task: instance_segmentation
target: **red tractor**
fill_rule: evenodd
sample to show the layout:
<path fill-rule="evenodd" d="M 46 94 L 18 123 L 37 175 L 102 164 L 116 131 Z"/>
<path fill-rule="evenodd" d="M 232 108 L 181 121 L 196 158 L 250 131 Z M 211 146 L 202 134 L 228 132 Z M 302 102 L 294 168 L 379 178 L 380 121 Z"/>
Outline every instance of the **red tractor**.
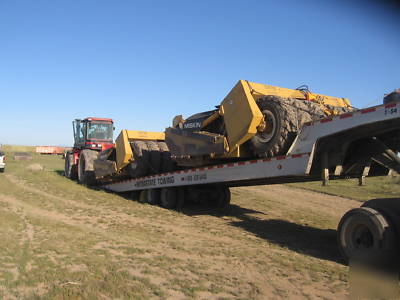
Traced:
<path fill-rule="evenodd" d="M 93 166 L 93 162 L 97 157 L 98 153 L 113 147 L 113 132 L 114 128 L 112 119 L 104 118 L 96 118 L 90 117 L 82 120 L 80 119 L 73 120 L 74 145 L 72 150 L 67 152 L 65 158 L 65 177 L 72 179 L 77 179 L 80 183 L 89 185 L 95 183 L 95 176 Z"/>

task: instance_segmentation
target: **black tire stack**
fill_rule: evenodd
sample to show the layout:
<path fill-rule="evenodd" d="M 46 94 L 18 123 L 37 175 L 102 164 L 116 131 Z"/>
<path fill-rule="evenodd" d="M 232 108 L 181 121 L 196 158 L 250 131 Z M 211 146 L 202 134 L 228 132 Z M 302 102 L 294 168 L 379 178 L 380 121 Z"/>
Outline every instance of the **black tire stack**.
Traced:
<path fill-rule="evenodd" d="M 133 141 L 131 145 L 133 152 L 134 157 L 134 161 L 129 164 L 127 168 L 130 176 L 134 178 L 165 172 L 171 172 L 174 168 L 174 163 L 172 159 L 171 160 L 171 155 L 165 142 L 151 141 Z"/>

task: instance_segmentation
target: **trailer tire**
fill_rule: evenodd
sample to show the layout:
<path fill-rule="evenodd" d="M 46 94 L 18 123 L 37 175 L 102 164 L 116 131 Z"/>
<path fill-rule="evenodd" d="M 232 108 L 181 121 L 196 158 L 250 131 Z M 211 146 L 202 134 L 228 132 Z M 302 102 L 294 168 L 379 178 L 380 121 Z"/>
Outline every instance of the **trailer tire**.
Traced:
<path fill-rule="evenodd" d="M 228 209 L 230 205 L 231 197 L 231 195 L 229 187 L 220 187 L 219 186 L 218 191 L 219 196 L 217 202 L 217 207 L 218 209 L 223 211 Z"/>
<path fill-rule="evenodd" d="M 97 182 L 96 181 L 93 164 L 94 160 L 97 158 L 98 152 L 91 150 L 86 149 L 81 151 L 79 158 L 78 169 L 78 179 L 79 183 L 84 184 L 89 186 L 93 185 Z"/>
<path fill-rule="evenodd" d="M 162 188 L 160 194 L 160 201 L 161 207 L 168 209 L 172 209 L 176 207 L 177 205 L 177 199 L 178 195 L 177 190 L 176 188 Z"/>
<path fill-rule="evenodd" d="M 340 251 L 347 263 L 353 259 L 362 260 L 366 260 L 370 258 L 375 258 L 380 255 L 386 255 L 390 253 L 396 252 L 397 244 L 396 236 L 392 226 L 384 216 L 376 210 L 368 207 L 363 207 L 350 210 L 343 216 L 339 223 L 337 231 L 337 238 Z"/>
<path fill-rule="evenodd" d="M 131 147 L 133 151 L 133 155 L 134 161 L 131 162 L 127 167 L 128 172 L 131 178 L 136 178 L 148 175 L 149 169 L 149 162 L 150 160 L 149 153 L 147 145 L 144 141 L 135 141 L 131 143 Z"/>
<path fill-rule="evenodd" d="M 74 158 L 73 153 L 68 152 L 66 155 L 65 160 L 65 166 L 64 173 L 65 177 L 66 177 L 73 180 L 77 179 L 77 167 L 74 163 Z"/>
<path fill-rule="evenodd" d="M 160 202 L 160 189 L 149 189 L 146 196 L 146 202 L 151 205 L 158 205 Z"/>
<path fill-rule="evenodd" d="M 142 190 L 141 192 L 140 190 L 138 201 L 141 203 L 147 203 L 148 191 L 149 190 Z"/>

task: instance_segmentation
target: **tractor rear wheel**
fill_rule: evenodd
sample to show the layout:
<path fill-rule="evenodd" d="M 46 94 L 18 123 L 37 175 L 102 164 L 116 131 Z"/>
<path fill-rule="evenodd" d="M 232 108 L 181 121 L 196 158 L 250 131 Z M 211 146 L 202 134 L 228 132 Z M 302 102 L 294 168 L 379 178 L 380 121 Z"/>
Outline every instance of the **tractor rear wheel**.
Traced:
<path fill-rule="evenodd" d="M 67 152 L 65 159 L 65 167 L 64 174 L 67 178 L 75 180 L 77 177 L 77 167 L 74 163 L 74 157 L 73 153 Z"/>
<path fill-rule="evenodd" d="M 86 149 L 81 151 L 79 158 L 78 169 L 78 179 L 79 183 L 87 185 L 93 185 L 97 182 L 95 177 L 93 163 L 96 158 L 97 158 L 98 152 L 91 150 Z"/>

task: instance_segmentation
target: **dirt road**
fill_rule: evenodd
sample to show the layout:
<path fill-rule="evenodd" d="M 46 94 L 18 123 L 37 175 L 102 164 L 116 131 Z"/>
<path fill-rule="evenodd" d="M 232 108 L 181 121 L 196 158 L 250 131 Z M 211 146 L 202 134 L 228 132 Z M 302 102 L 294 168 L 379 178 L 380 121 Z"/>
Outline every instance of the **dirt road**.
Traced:
<path fill-rule="evenodd" d="M 337 248 L 335 228 L 342 214 L 350 208 L 359 206 L 360 202 L 280 185 L 236 188 L 232 190 L 232 207 L 228 213 L 222 214 L 200 205 L 187 205 L 181 213 L 135 202 L 121 196 L 86 188 L 68 180 L 61 176 L 59 162 L 50 157 L 39 163 L 45 166 L 44 170 L 25 172 L 27 166 L 19 166 L 13 171 L 0 175 L 0 219 L 2 223 L 0 230 L 0 298 L 9 299 L 30 298 L 36 296 L 44 298 L 97 298 L 224 299 L 325 298 L 330 299 L 345 298 L 347 291 L 347 267 L 343 265 Z"/>

